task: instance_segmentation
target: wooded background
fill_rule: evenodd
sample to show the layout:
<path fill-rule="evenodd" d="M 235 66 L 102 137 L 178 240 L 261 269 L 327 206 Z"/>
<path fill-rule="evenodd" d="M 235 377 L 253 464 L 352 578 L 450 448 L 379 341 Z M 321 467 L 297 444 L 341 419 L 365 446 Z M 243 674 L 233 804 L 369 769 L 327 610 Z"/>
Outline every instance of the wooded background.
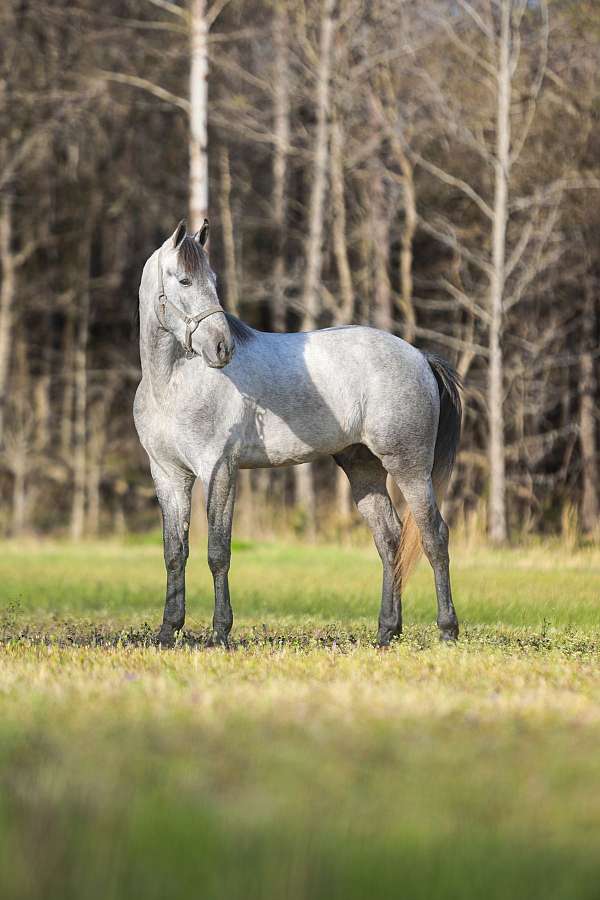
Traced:
<path fill-rule="evenodd" d="M 594 0 L 262 0 L 189 0 L 51 0 L 3 0 L 0 10 L 0 529 L 7 533 L 62 531 L 79 536 L 155 526 L 158 520 L 148 469 L 132 424 L 132 398 L 140 376 L 137 340 L 132 324 L 143 263 L 187 212 L 190 231 L 211 218 L 210 255 L 224 306 L 260 329 L 290 330 L 354 322 L 385 328 L 454 362 L 465 382 L 465 431 L 447 506 L 450 519 L 487 527 L 491 540 L 502 543 L 509 534 L 579 528 L 598 535 L 598 348 L 600 280 L 600 5 Z M 329 462 L 278 472 L 258 472 L 242 477 L 240 502 L 250 526 L 258 529 L 263 511 L 307 534 L 351 516 L 347 487 Z"/>

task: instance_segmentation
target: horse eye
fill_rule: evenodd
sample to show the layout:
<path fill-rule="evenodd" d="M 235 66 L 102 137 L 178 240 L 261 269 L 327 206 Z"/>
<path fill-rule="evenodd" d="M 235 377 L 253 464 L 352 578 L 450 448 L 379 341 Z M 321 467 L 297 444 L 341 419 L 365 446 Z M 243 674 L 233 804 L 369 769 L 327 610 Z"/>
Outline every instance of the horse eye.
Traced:
<path fill-rule="evenodd" d="M 179 279 L 180 284 L 184 286 L 190 286 L 192 282 L 191 281 L 190 279 L 186 278 L 181 278 L 183 279 Z"/>

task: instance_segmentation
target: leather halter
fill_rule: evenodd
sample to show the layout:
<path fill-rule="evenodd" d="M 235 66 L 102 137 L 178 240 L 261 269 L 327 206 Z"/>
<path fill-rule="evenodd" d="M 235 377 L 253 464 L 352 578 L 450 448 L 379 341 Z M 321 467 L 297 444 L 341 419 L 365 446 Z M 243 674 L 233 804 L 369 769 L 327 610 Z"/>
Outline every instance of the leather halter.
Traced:
<path fill-rule="evenodd" d="M 171 309 L 174 314 L 185 324 L 186 328 L 185 337 L 183 343 L 186 359 L 192 359 L 196 354 L 192 346 L 192 335 L 202 321 L 215 313 L 224 313 L 223 308 L 219 305 L 210 307 L 195 316 L 190 316 L 186 314 L 175 305 L 172 301 L 167 298 L 164 288 L 163 274 L 160 262 L 160 252 L 157 256 L 158 279 L 160 284 L 159 303 L 159 321 L 162 327 L 168 331 L 165 320 L 167 306 Z"/>

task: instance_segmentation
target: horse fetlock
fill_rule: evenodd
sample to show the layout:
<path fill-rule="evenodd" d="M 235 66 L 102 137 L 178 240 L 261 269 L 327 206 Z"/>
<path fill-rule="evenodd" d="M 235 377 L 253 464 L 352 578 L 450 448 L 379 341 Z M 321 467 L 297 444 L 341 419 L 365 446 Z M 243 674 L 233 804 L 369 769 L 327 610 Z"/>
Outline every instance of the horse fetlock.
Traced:
<path fill-rule="evenodd" d="M 224 612 L 219 611 L 213 618 L 212 628 L 214 632 L 222 633 L 228 635 L 232 629 L 233 623 L 233 613 L 231 609 Z"/>
<path fill-rule="evenodd" d="M 176 632 L 183 628 L 185 621 L 185 608 L 184 604 L 179 604 L 168 602 L 165 609 L 162 626 L 164 628 L 169 628 Z"/>

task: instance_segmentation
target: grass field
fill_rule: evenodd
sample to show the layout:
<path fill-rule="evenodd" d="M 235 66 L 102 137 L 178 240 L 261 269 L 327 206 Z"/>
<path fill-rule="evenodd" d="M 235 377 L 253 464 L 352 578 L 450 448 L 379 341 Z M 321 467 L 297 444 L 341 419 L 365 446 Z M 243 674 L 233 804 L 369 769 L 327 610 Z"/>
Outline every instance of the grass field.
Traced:
<path fill-rule="evenodd" d="M 291 898 L 295 900 L 335 898 L 598 898 L 600 890 L 600 551 L 568 552 L 556 544 L 494 553 L 482 549 L 454 552 L 455 598 L 463 629 L 458 647 L 438 645 L 431 574 L 422 563 L 405 595 L 405 637 L 386 653 L 372 647 L 378 606 L 379 563 L 370 549 L 241 543 L 235 547 L 231 579 L 235 618 L 233 652 L 202 649 L 213 604 L 203 553 L 196 549 L 188 568 L 188 628 L 174 650 L 160 651 L 151 642 L 161 616 L 163 577 L 160 545 L 153 542 L 3 545 L 0 566 L 0 898 L 16 898 L 115 898 Z"/>

